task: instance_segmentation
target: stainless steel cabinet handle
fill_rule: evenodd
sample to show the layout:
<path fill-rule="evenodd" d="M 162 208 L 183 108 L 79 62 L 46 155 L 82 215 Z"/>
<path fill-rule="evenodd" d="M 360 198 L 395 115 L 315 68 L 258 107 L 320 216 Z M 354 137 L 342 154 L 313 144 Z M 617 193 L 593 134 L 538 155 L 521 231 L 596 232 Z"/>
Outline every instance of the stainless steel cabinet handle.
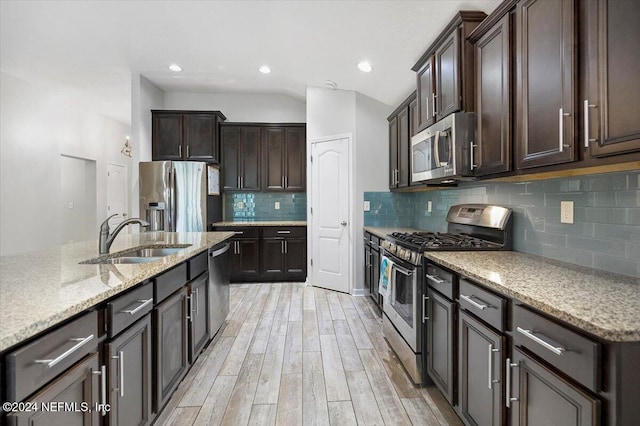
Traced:
<path fill-rule="evenodd" d="M 101 375 L 100 388 L 100 397 L 102 409 L 101 410 L 101 416 L 106 416 L 106 409 L 107 397 L 106 392 L 107 394 L 106 373 L 106 365 L 102 365 L 99 371 L 91 371 L 95 375 Z"/>
<path fill-rule="evenodd" d="M 182 145 L 178 145 L 179 149 L 179 157 L 182 158 Z"/>
<path fill-rule="evenodd" d="M 461 293 L 460 298 L 466 301 L 472 305 L 473 306 L 481 310 L 486 310 L 484 309 L 488 308 L 492 306 L 488 304 L 480 304 L 476 302 L 472 299 L 473 295 L 472 296 L 468 296 Z"/>
<path fill-rule="evenodd" d="M 241 188 L 244 188 L 244 178 L 242 175 L 240 178 Z"/>
<path fill-rule="evenodd" d="M 234 235 L 242 235 L 245 233 L 242 231 L 234 231 Z"/>
<path fill-rule="evenodd" d="M 566 147 L 570 146 L 564 144 L 564 117 L 570 115 L 570 113 L 565 113 L 561 107 L 559 110 L 559 152 L 563 152 L 565 147 Z"/>
<path fill-rule="evenodd" d="M 559 346 L 555 346 L 540 338 L 536 336 L 532 330 L 524 329 L 518 326 L 516 331 L 525 336 L 544 347 L 552 352 L 557 355 L 562 355 L 566 350 L 566 348 Z"/>
<path fill-rule="evenodd" d="M 284 240 L 281 240 L 281 254 L 284 254 Z"/>
<path fill-rule="evenodd" d="M 195 314 L 198 315 L 199 315 L 199 288 L 196 288 L 195 291 Z"/>
<path fill-rule="evenodd" d="M 285 184 L 284 177 L 283 175 L 281 178 L 281 184 L 283 189 L 285 188 Z"/>
<path fill-rule="evenodd" d="M 489 344 L 488 347 L 488 389 L 491 390 L 492 388 L 492 384 L 495 383 L 499 383 L 499 380 L 494 380 L 493 377 L 493 353 L 499 352 L 500 350 L 499 349 L 495 349 L 493 348 L 493 344 Z"/>
<path fill-rule="evenodd" d="M 240 249 L 241 249 L 239 241 L 236 241 L 237 252 L 235 253 L 239 255 L 240 253 Z"/>
<path fill-rule="evenodd" d="M 187 313 L 186 318 L 189 322 L 193 322 L 192 315 L 191 315 L 193 310 L 192 301 L 192 297 L 189 295 L 186 296 L 186 297 L 188 305 L 187 309 Z"/>
<path fill-rule="evenodd" d="M 589 138 L 589 108 L 596 108 L 596 104 L 590 104 L 587 98 L 584 101 L 584 147 L 588 149 L 590 142 L 594 142 L 598 139 L 593 138 Z"/>
<path fill-rule="evenodd" d="M 120 396 L 124 398 L 124 353 L 123 351 L 119 351 L 119 357 L 118 361 L 119 367 L 119 382 Z"/>
<path fill-rule="evenodd" d="M 444 283 L 444 280 L 440 279 L 439 277 L 432 275 L 426 274 L 426 277 L 430 280 L 435 282 L 439 284 Z"/>
<path fill-rule="evenodd" d="M 47 364 L 47 368 L 51 368 L 58 364 L 83 346 L 94 338 L 94 334 L 92 334 L 84 338 L 73 338 L 68 340 L 73 341 L 77 341 L 78 343 L 57 357 L 53 359 L 44 359 L 36 360 L 33 362 L 40 364 Z"/>
<path fill-rule="evenodd" d="M 142 303 L 140 305 L 133 309 L 129 309 L 120 311 L 122 313 L 126 313 L 131 315 L 135 315 L 137 313 L 145 307 L 150 304 L 153 303 L 153 298 L 146 300 L 137 300 L 138 303 Z"/>
<path fill-rule="evenodd" d="M 505 404 L 507 408 L 510 408 L 512 402 L 517 402 L 519 398 L 511 397 L 511 369 L 515 367 L 519 367 L 517 363 L 511 363 L 511 359 L 507 357 L 506 362 L 506 372 L 505 370 L 506 375 L 505 398 Z"/>
<path fill-rule="evenodd" d="M 279 230 L 278 229 L 277 234 L 289 234 L 292 232 L 289 230 Z"/>
<path fill-rule="evenodd" d="M 288 186 L 288 176 L 285 176 L 285 190 Z"/>
<path fill-rule="evenodd" d="M 473 144 L 473 140 L 470 145 L 470 169 L 473 170 L 477 167 L 474 163 L 474 148 L 478 146 L 475 144 Z"/>
<path fill-rule="evenodd" d="M 190 147 L 188 144 L 186 147 L 186 157 L 189 158 L 190 156 Z"/>
<path fill-rule="evenodd" d="M 436 97 L 435 91 L 433 94 L 432 92 L 432 96 L 433 112 L 434 117 L 436 114 Z"/>
<path fill-rule="evenodd" d="M 422 323 L 424 324 L 426 320 L 429 320 L 429 317 L 425 314 L 427 313 L 426 306 L 426 301 L 430 298 L 425 295 L 423 295 L 423 304 L 422 302 L 423 314 Z"/>
<path fill-rule="evenodd" d="M 285 254 L 288 254 L 288 243 L 285 239 L 284 244 L 285 242 Z"/>
<path fill-rule="evenodd" d="M 425 101 L 426 104 L 425 107 L 427 118 L 429 115 L 429 98 L 427 97 L 426 96 Z"/>

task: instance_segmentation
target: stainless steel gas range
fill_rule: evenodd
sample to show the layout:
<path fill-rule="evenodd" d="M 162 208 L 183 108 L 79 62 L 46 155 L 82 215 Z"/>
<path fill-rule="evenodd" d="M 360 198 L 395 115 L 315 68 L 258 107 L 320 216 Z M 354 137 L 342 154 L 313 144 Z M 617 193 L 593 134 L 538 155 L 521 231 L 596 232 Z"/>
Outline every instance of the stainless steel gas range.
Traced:
<path fill-rule="evenodd" d="M 423 260 L 423 252 L 431 251 L 512 250 L 512 213 L 510 209 L 502 207 L 482 204 L 464 204 L 452 206 L 447 215 L 448 228 L 446 233 L 423 232 L 405 233 L 396 232 L 389 234 L 381 244 L 384 255 L 393 262 L 391 281 L 390 297 L 385 297 L 383 307 L 383 328 L 385 336 L 414 382 L 419 385 L 422 381 L 422 329 L 425 319 L 425 308 Z"/>

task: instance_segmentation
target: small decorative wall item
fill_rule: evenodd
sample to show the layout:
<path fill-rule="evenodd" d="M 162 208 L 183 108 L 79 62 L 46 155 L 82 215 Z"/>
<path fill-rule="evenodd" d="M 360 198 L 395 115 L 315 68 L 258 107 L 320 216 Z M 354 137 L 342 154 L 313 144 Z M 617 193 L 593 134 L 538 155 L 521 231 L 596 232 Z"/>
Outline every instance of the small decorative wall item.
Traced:
<path fill-rule="evenodd" d="M 132 154 L 131 151 L 131 147 L 129 139 L 129 136 L 126 136 L 125 144 L 121 151 L 122 154 L 126 156 L 131 158 Z"/>
<path fill-rule="evenodd" d="M 220 195 L 220 180 L 219 176 L 220 172 L 218 167 L 212 165 L 208 165 L 208 195 Z"/>

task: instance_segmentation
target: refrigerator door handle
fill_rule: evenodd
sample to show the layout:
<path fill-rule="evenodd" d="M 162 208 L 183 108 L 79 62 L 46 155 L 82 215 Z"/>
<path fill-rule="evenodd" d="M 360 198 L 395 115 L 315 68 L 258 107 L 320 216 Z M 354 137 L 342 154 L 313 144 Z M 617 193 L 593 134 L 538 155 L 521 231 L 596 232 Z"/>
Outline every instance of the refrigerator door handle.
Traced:
<path fill-rule="evenodd" d="M 176 172 L 172 165 L 170 172 L 170 177 L 169 188 L 170 194 L 170 211 L 171 209 L 170 216 L 171 220 L 170 231 L 172 232 L 176 232 L 177 227 L 176 196 Z"/>
<path fill-rule="evenodd" d="M 168 228 L 167 226 L 167 231 L 172 231 L 173 223 L 173 212 L 172 187 L 171 183 L 173 180 L 173 171 L 172 167 L 169 167 L 168 172 L 167 180 L 168 184 L 168 201 L 167 205 L 168 213 L 167 222 Z"/>

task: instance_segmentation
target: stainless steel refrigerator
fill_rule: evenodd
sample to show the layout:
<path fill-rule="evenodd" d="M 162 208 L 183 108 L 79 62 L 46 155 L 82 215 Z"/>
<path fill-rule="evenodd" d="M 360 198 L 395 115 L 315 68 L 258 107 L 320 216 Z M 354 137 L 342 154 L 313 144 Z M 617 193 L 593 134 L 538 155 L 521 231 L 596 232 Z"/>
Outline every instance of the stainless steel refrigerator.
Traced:
<path fill-rule="evenodd" d="M 211 223 L 221 220 L 222 216 L 220 196 L 208 195 L 207 187 L 208 179 L 208 164 L 203 162 L 171 161 L 139 162 L 140 215 L 150 223 L 149 231 L 194 232 L 203 232 L 209 229 Z"/>

